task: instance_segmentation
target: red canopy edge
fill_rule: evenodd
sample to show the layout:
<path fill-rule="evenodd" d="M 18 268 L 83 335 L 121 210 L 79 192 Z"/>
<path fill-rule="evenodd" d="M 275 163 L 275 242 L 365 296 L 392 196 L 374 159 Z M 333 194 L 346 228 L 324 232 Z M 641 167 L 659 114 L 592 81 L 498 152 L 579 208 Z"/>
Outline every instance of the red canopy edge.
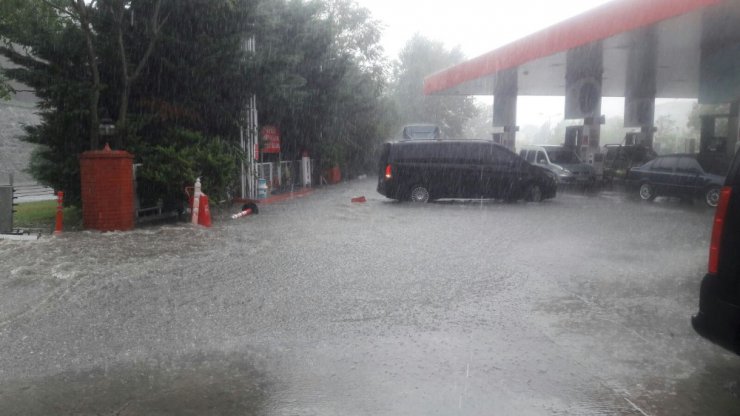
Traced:
<path fill-rule="evenodd" d="M 427 77 L 424 82 L 424 93 L 428 95 L 441 92 L 466 82 L 492 75 L 502 70 L 516 67 L 525 63 L 643 27 L 723 2 L 723 0 L 618 0 L 603 5 L 597 8 L 559 23 L 497 49 Z"/>

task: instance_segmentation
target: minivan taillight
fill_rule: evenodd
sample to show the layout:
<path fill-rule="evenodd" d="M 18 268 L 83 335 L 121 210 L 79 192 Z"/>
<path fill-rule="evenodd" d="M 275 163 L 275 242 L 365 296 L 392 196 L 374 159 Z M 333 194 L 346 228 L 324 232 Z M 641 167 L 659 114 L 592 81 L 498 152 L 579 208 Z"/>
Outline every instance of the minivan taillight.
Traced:
<path fill-rule="evenodd" d="M 708 272 L 715 275 L 718 271 L 720 253 L 720 249 L 724 225 L 730 199 L 732 188 L 726 186 L 721 189 L 720 198 L 715 214 L 712 232 L 709 257 Z"/>
<path fill-rule="evenodd" d="M 385 179 L 391 179 L 392 177 L 391 165 L 389 163 L 386 167 L 385 172 Z"/>

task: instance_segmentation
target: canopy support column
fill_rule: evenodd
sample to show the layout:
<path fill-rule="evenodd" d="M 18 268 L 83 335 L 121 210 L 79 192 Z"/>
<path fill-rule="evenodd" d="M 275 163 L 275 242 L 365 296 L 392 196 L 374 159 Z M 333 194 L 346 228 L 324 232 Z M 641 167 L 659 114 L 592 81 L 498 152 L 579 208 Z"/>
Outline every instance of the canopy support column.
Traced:
<path fill-rule="evenodd" d="M 602 85 L 603 73 L 603 49 L 601 41 L 568 50 L 566 55 L 565 112 L 565 119 L 583 119 L 583 128 L 582 135 L 578 136 L 575 143 L 570 143 L 566 138 L 566 145 L 572 145 L 581 157 L 588 163 L 594 164 L 594 155 L 599 153 L 600 137 L 600 128 L 603 121 L 601 114 Z"/>
<path fill-rule="evenodd" d="M 494 87 L 493 120 L 494 131 L 493 136 L 494 142 L 501 144 L 514 152 L 516 143 L 516 132 L 518 129 L 516 121 L 516 114 L 518 87 L 517 88 L 518 76 L 517 68 L 512 68 L 501 72 L 497 75 Z"/>
<path fill-rule="evenodd" d="M 726 151 L 728 160 L 732 160 L 740 145 L 740 100 L 736 100 L 730 104 L 730 112 L 728 120 L 728 144 Z"/>
<path fill-rule="evenodd" d="M 655 102 L 657 90 L 657 38 L 654 26 L 636 31 L 632 37 L 632 42 L 627 59 L 627 63 L 624 118 L 624 127 L 631 127 L 640 128 L 640 132 L 636 136 L 636 140 L 626 140 L 627 144 L 632 141 L 652 149 L 654 136 Z"/>

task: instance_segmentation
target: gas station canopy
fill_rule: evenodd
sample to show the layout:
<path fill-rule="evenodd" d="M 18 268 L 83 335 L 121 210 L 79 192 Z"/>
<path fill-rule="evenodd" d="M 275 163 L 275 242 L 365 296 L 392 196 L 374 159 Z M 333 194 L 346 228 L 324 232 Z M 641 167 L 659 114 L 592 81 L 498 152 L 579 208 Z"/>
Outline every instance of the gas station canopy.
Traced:
<path fill-rule="evenodd" d="M 658 98 L 698 98 L 703 104 L 737 101 L 740 92 L 740 0 L 616 0 L 485 54 L 427 77 L 424 83 L 424 93 L 431 95 L 493 95 L 501 78 L 514 80 L 516 95 L 565 96 L 567 79 L 574 68 L 582 68 L 597 60 L 597 72 L 601 72 L 601 96 L 623 97 L 645 85 L 649 95 Z M 598 57 L 593 52 L 573 53 L 584 48 L 597 51 Z"/>

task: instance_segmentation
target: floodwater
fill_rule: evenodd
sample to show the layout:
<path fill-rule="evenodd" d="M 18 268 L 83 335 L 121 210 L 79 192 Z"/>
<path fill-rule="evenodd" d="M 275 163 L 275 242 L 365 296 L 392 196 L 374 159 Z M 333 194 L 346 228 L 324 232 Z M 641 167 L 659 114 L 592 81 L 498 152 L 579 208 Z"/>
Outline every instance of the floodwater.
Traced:
<path fill-rule="evenodd" d="M 698 286 L 705 269 L 712 212 L 700 206 L 666 199 L 640 204 L 611 191 L 592 196 L 568 192 L 542 204 L 460 201 L 415 205 L 392 202 L 375 193 L 372 179 L 323 188 L 304 198 L 262 207 L 260 215 L 231 221 L 225 209 L 208 229 L 181 224 L 143 228 L 129 233 L 78 232 L 34 242 L 0 241 L 0 414 L 309 415 L 684 415 L 737 414 L 740 409 L 740 360 L 695 335 L 688 320 L 698 306 Z M 352 204 L 350 198 L 365 194 L 368 203 Z"/>

